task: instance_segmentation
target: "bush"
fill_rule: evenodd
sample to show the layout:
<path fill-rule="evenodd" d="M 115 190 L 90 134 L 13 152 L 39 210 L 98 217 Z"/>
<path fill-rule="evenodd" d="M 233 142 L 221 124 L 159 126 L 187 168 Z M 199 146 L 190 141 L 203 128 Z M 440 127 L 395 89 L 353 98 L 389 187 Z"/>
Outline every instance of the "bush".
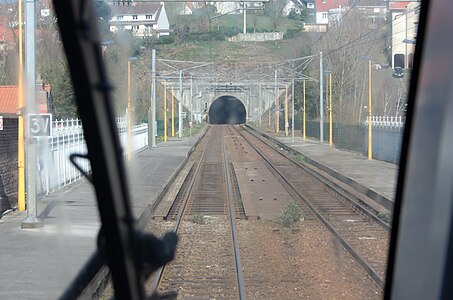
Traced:
<path fill-rule="evenodd" d="M 202 225 L 200 224 L 205 224 L 204 217 L 201 215 L 195 215 L 194 217 L 193 215 L 192 222 L 198 224 Z"/>
<path fill-rule="evenodd" d="M 277 223 L 285 227 L 289 227 L 294 224 L 301 220 L 302 214 L 302 212 L 300 208 L 295 202 L 289 204 L 284 208 L 280 214 L 277 219 Z"/>

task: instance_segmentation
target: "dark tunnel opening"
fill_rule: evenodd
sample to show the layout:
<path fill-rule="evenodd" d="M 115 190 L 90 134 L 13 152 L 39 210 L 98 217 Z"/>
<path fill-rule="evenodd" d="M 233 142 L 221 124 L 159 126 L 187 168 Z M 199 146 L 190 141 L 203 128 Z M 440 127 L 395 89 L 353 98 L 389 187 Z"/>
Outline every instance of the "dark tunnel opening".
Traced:
<path fill-rule="evenodd" d="M 221 96 L 214 101 L 211 105 L 209 111 L 209 122 L 212 124 L 244 124 L 246 121 L 246 110 L 244 106 L 240 100 L 235 97 L 231 96 Z"/>

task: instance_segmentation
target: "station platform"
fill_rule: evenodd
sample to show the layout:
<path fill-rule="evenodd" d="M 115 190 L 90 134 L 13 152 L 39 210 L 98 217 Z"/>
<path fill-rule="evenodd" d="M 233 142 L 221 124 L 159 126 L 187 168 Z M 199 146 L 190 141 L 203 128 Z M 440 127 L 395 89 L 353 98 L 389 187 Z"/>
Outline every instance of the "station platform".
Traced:
<path fill-rule="evenodd" d="M 363 155 L 349 151 L 341 150 L 329 146 L 328 141 L 321 145 L 319 141 L 307 139 L 304 141 L 300 131 L 295 133 L 294 140 L 292 142 L 291 131 L 288 136 L 260 129 L 255 130 L 277 140 L 284 145 L 295 150 L 304 156 L 305 161 L 318 168 L 355 189 L 381 204 L 388 209 L 391 209 L 394 199 L 396 191 L 398 171 L 399 166 L 394 164 L 373 159 L 369 160 Z"/>
<path fill-rule="evenodd" d="M 55 299 L 60 296 L 94 251 L 96 247 L 96 239 L 100 225 L 97 204 L 93 188 L 88 181 L 83 179 L 42 198 L 38 203 L 38 214 L 43 224 L 42 228 L 32 229 L 21 229 L 21 223 L 26 217 L 26 212 L 14 211 L 4 216 L 0 220 L 0 299 Z M 126 163 L 133 210 L 139 224 L 149 219 L 152 205 L 184 164 L 188 156 L 204 133 L 203 129 L 200 133 L 190 138 L 170 139 L 165 143 L 159 143 L 156 148 L 145 150 L 135 155 L 131 161 Z"/>

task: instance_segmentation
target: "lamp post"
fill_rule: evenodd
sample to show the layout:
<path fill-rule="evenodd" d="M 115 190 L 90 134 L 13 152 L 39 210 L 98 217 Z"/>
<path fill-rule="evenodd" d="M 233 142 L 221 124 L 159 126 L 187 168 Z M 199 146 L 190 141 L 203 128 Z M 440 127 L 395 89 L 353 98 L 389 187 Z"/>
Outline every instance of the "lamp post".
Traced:
<path fill-rule="evenodd" d="M 128 60 L 127 69 L 127 159 L 130 160 L 132 156 L 131 151 L 132 138 L 131 135 L 131 62 L 135 61 L 138 58 L 134 57 L 130 57 Z"/>
<path fill-rule="evenodd" d="M 167 105 L 166 107 L 167 101 L 167 95 L 166 80 L 164 80 L 164 141 L 167 142 Z"/>
<path fill-rule="evenodd" d="M 326 94 L 328 90 L 329 97 L 328 95 L 329 103 L 329 146 L 332 147 L 333 143 L 333 139 L 332 135 L 333 131 L 332 114 L 332 71 L 330 70 L 325 70 L 325 72 L 329 75 L 328 78 L 328 87 L 326 87 Z"/>

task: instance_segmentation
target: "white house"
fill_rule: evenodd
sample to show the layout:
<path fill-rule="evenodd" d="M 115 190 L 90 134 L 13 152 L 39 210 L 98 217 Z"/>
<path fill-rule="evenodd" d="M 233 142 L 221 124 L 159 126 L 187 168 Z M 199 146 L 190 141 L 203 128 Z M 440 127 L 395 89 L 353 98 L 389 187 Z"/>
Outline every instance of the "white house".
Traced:
<path fill-rule="evenodd" d="M 407 1 L 399 2 L 395 1 L 390 3 L 390 9 L 392 17 L 392 68 L 398 67 L 407 68 L 412 68 L 413 58 L 415 47 L 415 42 L 417 35 L 419 17 L 420 7 L 420 2 Z"/>
<path fill-rule="evenodd" d="M 137 37 L 156 36 L 160 36 L 169 35 L 170 31 L 168 17 L 166 12 L 164 3 L 142 2 L 133 2 L 129 5 L 117 5 L 115 4 L 111 6 L 112 14 L 112 18 L 110 21 L 110 31 L 115 32 L 126 30 L 131 30 L 133 35 Z"/>

